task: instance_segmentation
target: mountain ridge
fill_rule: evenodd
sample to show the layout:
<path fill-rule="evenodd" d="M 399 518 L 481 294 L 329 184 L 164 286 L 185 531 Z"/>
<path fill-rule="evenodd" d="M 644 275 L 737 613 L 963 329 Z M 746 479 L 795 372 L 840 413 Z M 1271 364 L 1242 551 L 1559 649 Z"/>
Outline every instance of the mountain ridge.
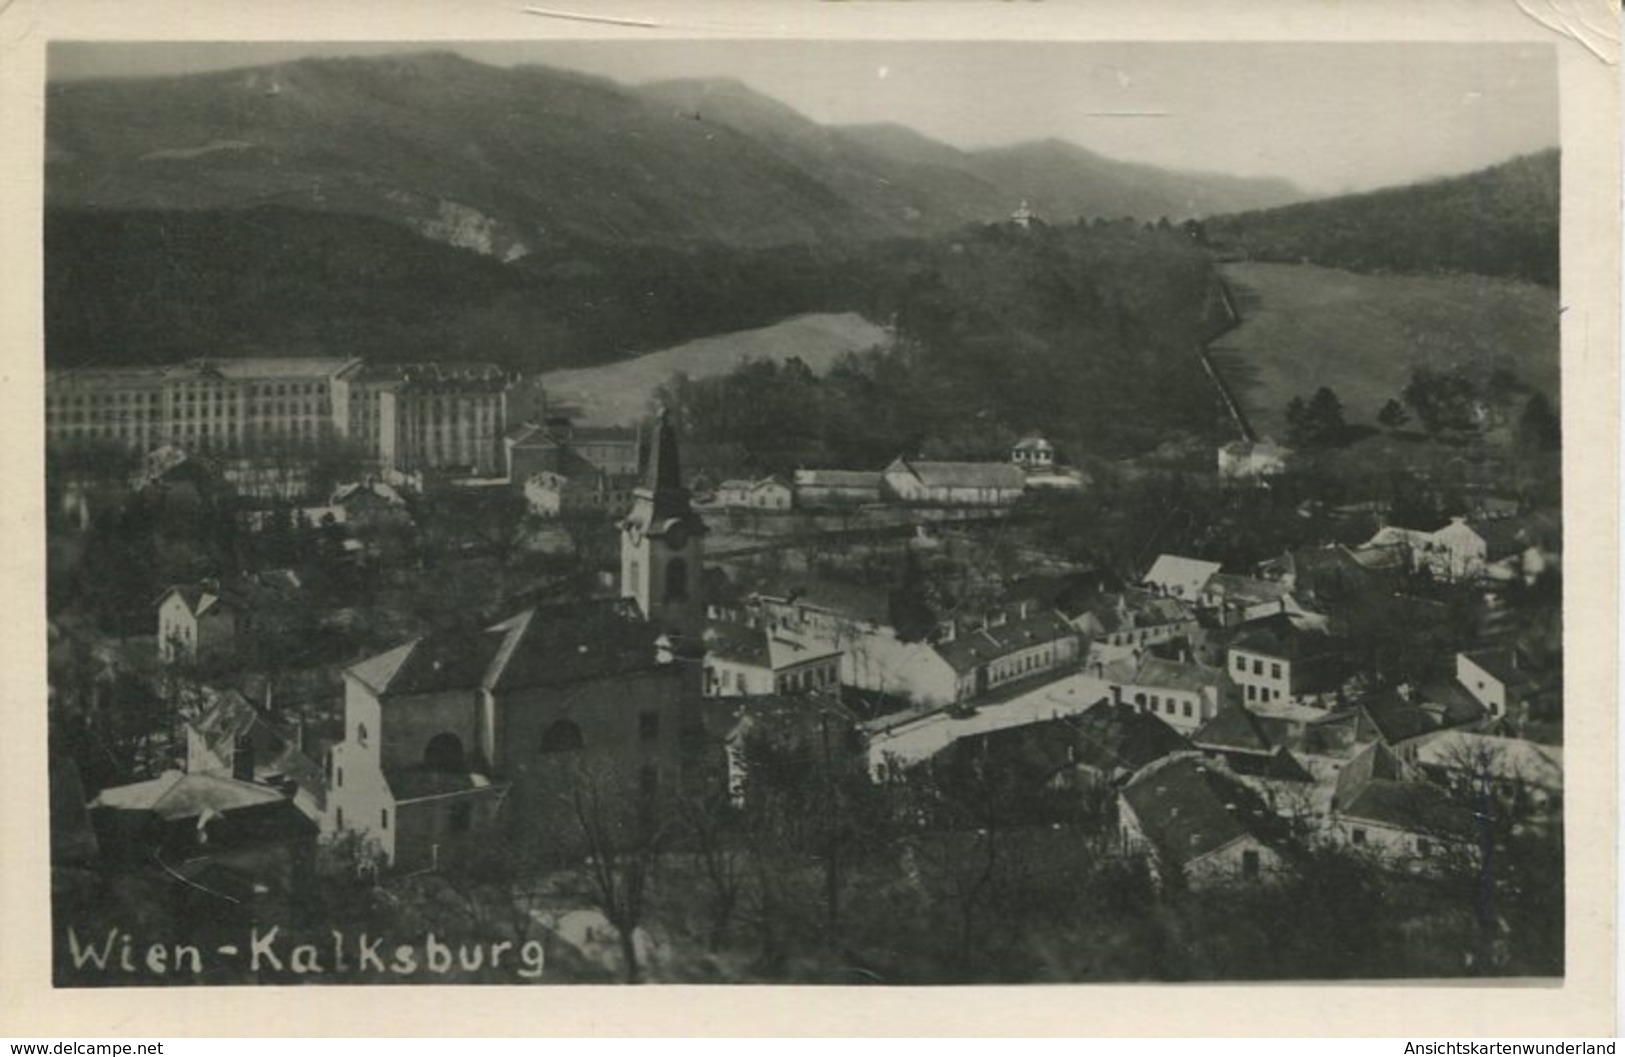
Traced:
<path fill-rule="evenodd" d="M 822 124 L 735 79 L 690 78 L 630 87 L 598 76 L 536 65 L 493 67 L 444 49 L 365 58 L 311 58 L 177 76 L 74 80 L 47 85 L 47 200 L 56 205 L 104 208 L 238 208 L 273 202 L 320 212 L 345 212 L 385 218 L 434 239 L 510 261 L 580 241 L 677 245 L 694 242 L 744 246 L 851 241 L 935 233 L 1006 217 L 1023 197 L 1038 197 L 1040 211 L 1058 223 L 1079 216 L 1182 216 L 1200 202 L 1192 183 L 1212 182 L 1235 208 L 1295 197 L 1286 185 L 1194 176 L 1141 167 L 1127 180 L 1113 162 L 1073 144 L 1074 154 L 1055 149 L 1012 170 L 995 155 L 963 151 L 913 131 L 913 155 L 875 133 Z M 1028 196 L 1006 179 L 1042 186 Z"/>

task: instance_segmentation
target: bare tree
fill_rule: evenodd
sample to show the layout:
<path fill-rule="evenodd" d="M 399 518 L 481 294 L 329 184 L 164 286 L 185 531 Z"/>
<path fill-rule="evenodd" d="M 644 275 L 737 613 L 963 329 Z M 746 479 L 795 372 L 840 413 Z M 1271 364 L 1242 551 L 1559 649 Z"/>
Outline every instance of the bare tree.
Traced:
<path fill-rule="evenodd" d="M 651 789 L 629 790 L 622 776 L 585 760 L 572 769 L 567 798 L 583 858 L 581 868 L 596 905 L 616 931 L 622 957 L 625 982 L 640 983 L 643 975 L 635 939 L 645 914 L 651 881 L 669 836 L 667 820 L 657 811 Z"/>
<path fill-rule="evenodd" d="M 680 802 L 682 830 L 694 851 L 708 890 L 708 948 L 715 953 L 725 945 L 729 930 L 739 906 L 746 875 L 745 853 L 735 833 L 737 813 L 726 789 L 711 789 L 682 798 Z"/>

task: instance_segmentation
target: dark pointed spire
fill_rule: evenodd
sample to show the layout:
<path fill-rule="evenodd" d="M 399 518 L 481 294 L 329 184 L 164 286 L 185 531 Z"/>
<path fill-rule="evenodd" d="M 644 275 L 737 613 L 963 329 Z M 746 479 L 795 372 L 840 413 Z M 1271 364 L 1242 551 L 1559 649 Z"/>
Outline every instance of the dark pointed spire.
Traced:
<path fill-rule="evenodd" d="M 645 486 L 657 493 L 676 491 L 685 491 L 682 483 L 677 438 L 666 408 L 662 406 L 659 411 L 657 427 L 645 480 Z"/>

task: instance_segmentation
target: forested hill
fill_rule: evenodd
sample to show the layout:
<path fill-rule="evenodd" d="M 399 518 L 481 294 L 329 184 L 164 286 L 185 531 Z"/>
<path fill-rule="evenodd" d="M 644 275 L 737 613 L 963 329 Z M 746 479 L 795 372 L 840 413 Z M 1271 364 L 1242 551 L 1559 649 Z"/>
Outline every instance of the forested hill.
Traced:
<path fill-rule="evenodd" d="M 1259 261 L 1314 264 L 1372 273 L 1468 273 L 1521 279 L 1555 287 L 1559 281 L 1560 154 L 1554 149 L 1528 155 L 1467 175 L 1277 208 L 1212 217 L 1205 221 L 1206 238 L 1219 252 Z"/>
<path fill-rule="evenodd" d="M 866 315 L 895 322 L 898 347 L 850 357 L 819 379 L 798 362 L 746 364 L 728 375 L 676 382 L 665 392 L 665 404 L 677 409 L 700 462 L 744 471 L 788 473 L 798 466 L 878 467 L 902 451 L 940 458 L 983 458 L 1031 430 L 1043 432 L 1073 458 L 1138 454 L 1178 437 L 1215 438 L 1223 433 L 1222 409 L 1192 350 L 1213 328 L 1213 274 L 1207 255 L 1177 229 L 1120 223 L 1019 229 L 1009 223 L 968 230 L 955 238 L 879 245 L 852 269 Z"/>
<path fill-rule="evenodd" d="M 507 261 L 565 253 L 576 244 L 687 246 L 827 245 L 936 233 L 1008 217 L 1024 195 L 1051 222 L 1128 214 L 1154 221 L 1298 200 L 1296 190 L 1280 181 L 1232 179 L 1125 166 L 1066 144 L 1019 151 L 983 172 L 984 157 L 912 134 L 854 133 L 821 124 L 737 82 L 704 80 L 631 88 L 608 80 L 540 66 L 502 68 L 439 52 L 360 58 L 315 59 L 183 76 L 59 82 L 47 86 L 46 200 L 53 206 L 107 209 L 242 209 L 268 205 L 384 219 L 424 236 Z"/>

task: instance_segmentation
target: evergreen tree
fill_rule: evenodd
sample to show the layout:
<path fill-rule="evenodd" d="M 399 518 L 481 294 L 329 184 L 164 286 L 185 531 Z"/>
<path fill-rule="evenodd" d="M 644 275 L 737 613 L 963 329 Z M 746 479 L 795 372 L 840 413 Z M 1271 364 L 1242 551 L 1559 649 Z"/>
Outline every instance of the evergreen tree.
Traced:
<path fill-rule="evenodd" d="M 1380 424 L 1389 429 L 1394 430 L 1400 428 L 1410 420 L 1410 416 L 1398 399 L 1390 398 L 1380 411 L 1377 417 Z"/>

